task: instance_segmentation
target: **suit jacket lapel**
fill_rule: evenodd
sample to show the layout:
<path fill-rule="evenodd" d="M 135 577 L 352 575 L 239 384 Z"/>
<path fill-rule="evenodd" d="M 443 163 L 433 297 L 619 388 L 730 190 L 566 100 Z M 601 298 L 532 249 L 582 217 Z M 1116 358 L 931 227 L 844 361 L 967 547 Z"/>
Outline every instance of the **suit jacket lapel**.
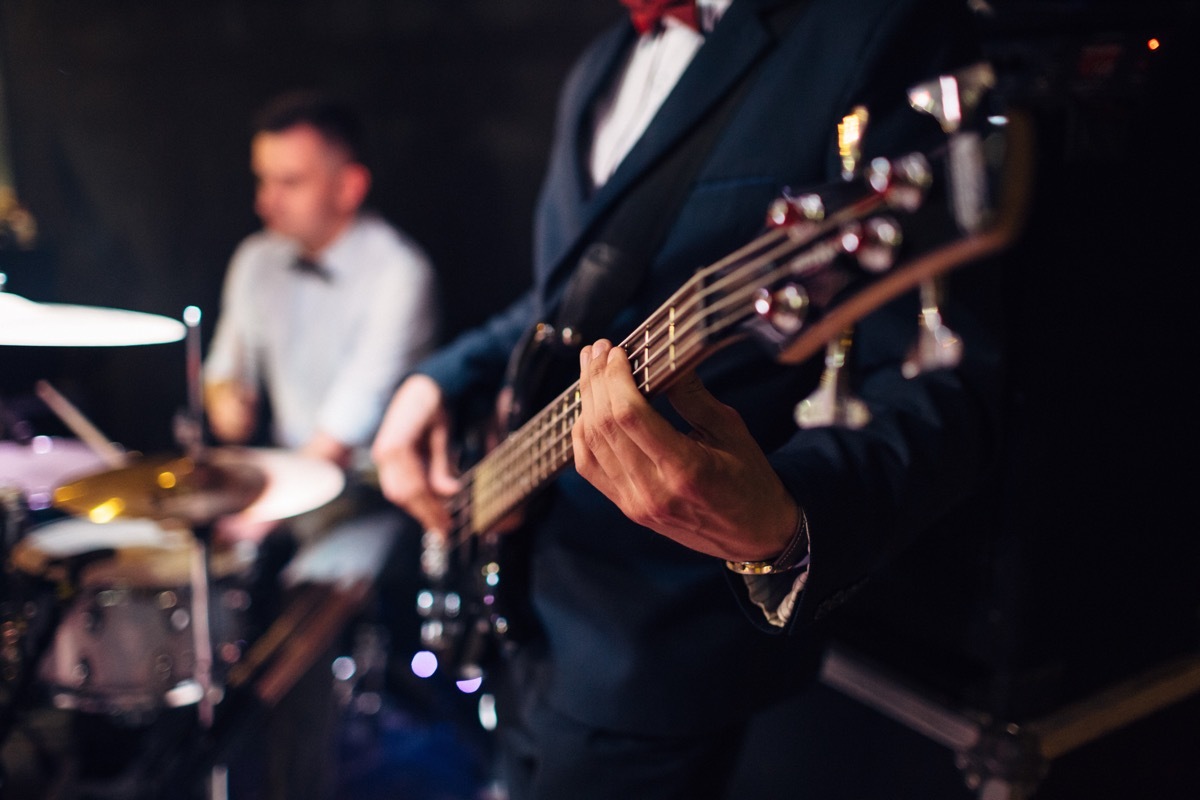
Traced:
<path fill-rule="evenodd" d="M 611 82 L 634 35 L 632 26 L 618 25 L 606 33 L 589 52 L 577 73 L 581 80 L 566 93 L 566 105 L 563 116 L 569 132 L 571 147 L 563 149 L 561 155 L 571 160 L 564 174 L 569 175 L 572 182 L 571 193 L 581 204 L 589 202 L 591 190 L 588 160 L 592 121 L 591 112 L 601 93 Z"/>
<path fill-rule="evenodd" d="M 594 201 L 602 210 L 620 197 L 711 112 L 720 100 L 772 44 L 770 34 L 760 20 L 755 3 L 739 0 L 730 7 L 726 17 L 709 36 L 649 126 L 609 181 L 597 193 Z"/>
<path fill-rule="evenodd" d="M 599 94 L 609 83 L 634 35 L 633 26 L 624 23 L 614 26 L 590 47 L 569 78 L 562 94 L 562 106 L 556 119 L 555 141 L 539 203 L 538 225 L 535 234 L 535 259 L 540 283 L 556 280 L 564 265 L 572 262 L 577 242 L 595 218 L 596 207 L 592 197 L 587 160 L 591 126 L 591 111 Z"/>
<path fill-rule="evenodd" d="M 624 25 L 606 35 L 591 55 L 591 68 L 580 71 L 586 77 L 570 94 L 572 105 L 566 109 L 573 147 L 558 156 L 572 159 L 570 164 L 560 164 L 559 175 L 569 175 L 574 184 L 569 192 L 557 194 L 558 201 L 580 204 L 568 216 L 578 223 L 574 235 L 561 239 L 556 253 L 544 253 L 543 263 L 554 265 L 549 274 L 552 284 L 562 270 L 571 265 L 582 247 L 593 235 L 597 223 L 666 153 L 691 131 L 773 43 L 772 35 L 761 19 L 762 12 L 789 0 L 737 0 L 700 50 L 644 134 L 608 182 L 589 197 L 589 178 L 586 160 L 591 124 L 590 111 L 600 91 L 606 88 L 632 38 L 632 27 Z"/>
<path fill-rule="evenodd" d="M 558 146 L 556 174 L 569 177 L 570 186 L 559 185 L 552 197 L 559 205 L 557 216 L 575 230 L 559 238 L 538 260 L 546 268 L 544 284 L 556 285 L 566 269 L 572 266 L 607 211 L 683 139 L 774 43 L 773 33 L 763 21 L 762 14 L 794 0 L 737 0 L 705 42 L 646 131 L 607 183 L 591 195 L 587 160 L 592 108 L 601 91 L 607 88 L 634 36 L 630 24 L 619 25 L 604 36 L 590 53 L 579 83 L 570 89 L 563 119 L 566 127 L 557 134 L 570 136 L 571 146 Z"/>

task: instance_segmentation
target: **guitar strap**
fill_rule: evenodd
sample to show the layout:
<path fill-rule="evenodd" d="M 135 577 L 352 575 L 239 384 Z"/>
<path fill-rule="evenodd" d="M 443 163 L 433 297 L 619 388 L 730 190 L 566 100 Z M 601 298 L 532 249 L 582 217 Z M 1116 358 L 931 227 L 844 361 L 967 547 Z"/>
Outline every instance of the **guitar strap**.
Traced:
<path fill-rule="evenodd" d="M 700 168 L 716 139 L 744 95 L 765 58 L 748 70 L 698 127 L 623 199 L 585 250 L 564 291 L 554 325 L 559 334 L 569 330 L 572 335 L 563 344 L 576 345 L 597 337 L 634 294 L 648 265 L 663 242 Z M 778 38 L 807 2 L 791 2 L 778 9 L 767 18 L 767 25 Z"/>

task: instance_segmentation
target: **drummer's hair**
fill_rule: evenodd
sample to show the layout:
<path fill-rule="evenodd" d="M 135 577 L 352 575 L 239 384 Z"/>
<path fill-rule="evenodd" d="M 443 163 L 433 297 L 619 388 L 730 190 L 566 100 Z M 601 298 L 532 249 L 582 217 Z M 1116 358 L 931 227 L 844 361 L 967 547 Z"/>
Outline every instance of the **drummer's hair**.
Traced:
<path fill-rule="evenodd" d="M 273 97 L 261 107 L 252 120 L 252 135 L 266 132 L 278 133 L 303 124 L 310 125 L 319 131 L 326 140 L 345 151 L 350 160 L 362 164 L 367 164 L 366 126 L 356 109 L 347 101 L 317 89 L 294 89 Z"/>

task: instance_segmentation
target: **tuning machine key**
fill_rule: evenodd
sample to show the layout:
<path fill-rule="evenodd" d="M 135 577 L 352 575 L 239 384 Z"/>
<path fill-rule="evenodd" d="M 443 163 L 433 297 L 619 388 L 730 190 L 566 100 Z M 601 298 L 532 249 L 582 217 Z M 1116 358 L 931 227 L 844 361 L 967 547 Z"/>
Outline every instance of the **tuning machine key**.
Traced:
<path fill-rule="evenodd" d="M 961 361 L 963 345 L 961 337 L 943 322 L 940 306 L 942 295 L 941 283 L 934 278 L 920 284 L 921 311 L 918 318 L 918 330 L 917 339 L 902 365 L 902 374 L 908 379 L 930 370 L 956 367 Z"/>
<path fill-rule="evenodd" d="M 794 417 L 797 425 L 805 429 L 835 425 L 855 429 L 863 427 L 870 421 L 870 412 L 866 404 L 850 391 L 847 358 L 852 342 L 852 330 L 848 329 L 827 344 L 824 370 L 817 389 L 795 407 Z"/>

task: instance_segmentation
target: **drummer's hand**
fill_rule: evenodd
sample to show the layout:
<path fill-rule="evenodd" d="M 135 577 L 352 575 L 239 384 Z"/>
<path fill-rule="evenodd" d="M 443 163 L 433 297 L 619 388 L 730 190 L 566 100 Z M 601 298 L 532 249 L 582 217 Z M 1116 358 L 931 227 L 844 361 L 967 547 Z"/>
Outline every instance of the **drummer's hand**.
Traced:
<path fill-rule="evenodd" d="M 449 423 L 438 384 L 426 375 L 414 374 L 404 381 L 393 396 L 372 446 L 371 455 L 377 469 L 381 489 L 385 497 L 411 514 L 427 530 L 449 533 L 451 520 L 444 501 L 461 487 L 452 471 L 449 450 Z"/>
<path fill-rule="evenodd" d="M 313 436 L 300 450 L 301 454 L 322 459 L 330 462 L 342 469 L 346 469 L 350 465 L 352 452 L 351 448 L 326 432 L 318 430 Z"/>
<path fill-rule="evenodd" d="M 247 441 L 254 432 L 257 420 L 258 396 L 254 390 L 236 381 L 225 381 L 217 383 L 207 384 L 204 389 L 204 398 L 209 426 L 217 439 L 225 443 L 241 444 Z"/>
<path fill-rule="evenodd" d="M 249 541 L 258 544 L 269 534 L 281 524 L 281 520 L 265 520 L 244 517 L 236 514 L 218 519 L 214 525 L 213 534 L 215 543 L 221 545 L 232 545 L 242 542 Z"/>
<path fill-rule="evenodd" d="M 746 562 L 773 558 L 786 547 L 798 522 L 799 509 L 737 412 L 717 400 L 691 371 L 680 379 L 666 394 L 674 407 L 694 429 L 688 434 L 681 433 L 650 406 L 635 384 L 625 352 L 603 339 L 581 350 L 581 413 L 571 433 L 575 463 L 579 473 L 615 503 L 630 519 L 695 550 L 724 559 Z"/>

